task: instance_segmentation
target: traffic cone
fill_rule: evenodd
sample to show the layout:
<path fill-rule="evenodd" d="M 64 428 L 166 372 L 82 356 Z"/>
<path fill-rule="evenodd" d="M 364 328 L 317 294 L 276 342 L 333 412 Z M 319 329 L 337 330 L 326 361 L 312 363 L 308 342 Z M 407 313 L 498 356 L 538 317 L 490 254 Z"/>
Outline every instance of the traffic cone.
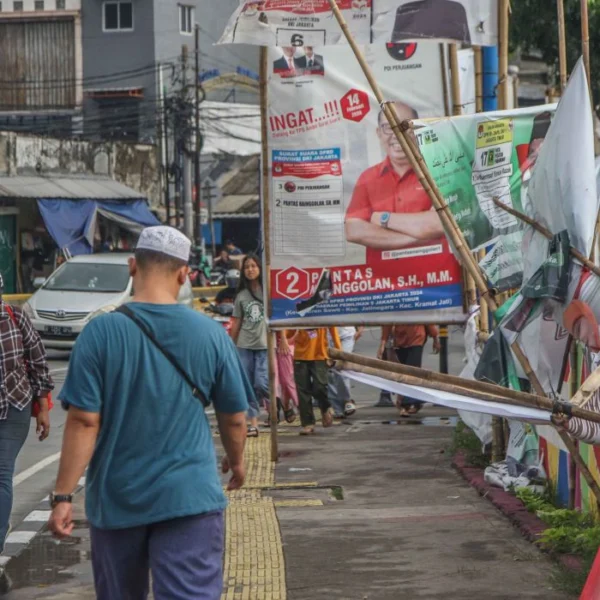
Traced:
<path fill-rule="evenodd" d="M 585 585 L 579 600 L 600 600 L 600 549 L 597 554 Z"/>

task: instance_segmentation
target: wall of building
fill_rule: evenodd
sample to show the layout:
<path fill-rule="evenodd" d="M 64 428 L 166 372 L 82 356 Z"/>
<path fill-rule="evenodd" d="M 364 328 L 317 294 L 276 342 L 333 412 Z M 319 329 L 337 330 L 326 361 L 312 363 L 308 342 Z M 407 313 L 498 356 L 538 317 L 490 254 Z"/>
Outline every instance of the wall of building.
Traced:
<path fill-rule="evenodd" d="M 129 98 L 126 93 L 112 100 L 112 106 L 104 109 L 104 113 L 114 125 L 123 124 L 130 118 L 128 110 L 138 112 L 140 134 L 139 139 L 150 143 L 154 141 L 154 120 L 157 90 L 155 69 L 154 32 L 154 12 L 152 0 L 133 0 L 133 31 L 103 31 L 103 2 L 99 0 L 82 0 L 82 16 L 84 93 L 85 135 L 89 138 L 101 138 L 106 129 L 106 122 L 100 118 L 102 100 L 90 99 L 90 94 L 101 92 L 114 92 L 139 88 L 143 89 L 143 99 Z"/>
<path fill-rule="evenodd" d="M 57 5 L 61 5 L 58 0 L 44 0 L 44 5 L 43 12 L 55 12 L 58 10 L 66 10 L 71 11 L 76 10 L 80 10 L 81 6 L 81 0 L 64 0 L 64 8 L 57 9 Z M 14 9 L 15 4 L 14 0 L 2 0 L 1 5 L 1 13 L 10 13 L 15 12 Z M 23 10 L 22 12 L 31 12 L 35 11 L 35 0 L 22 0 Z"/>
<path fill-rule="evenodd" d="M 200 49 L 200 70 L 211 71 L 217 69 L 221 75 L 235 72 L 238 67 L 249 69 L 257 73 L 259 69 L 259 52 L 257 47 L 234 45 L 215 45 L 224 30 L 229 18 L 239 5 L 239 0 L 180 0 L 154 0 L 155 5 L 156 51 L 157 61 L 164 62 L 180 55 L 182 44 L 188 45 L 191 69 L 194 65 L 194 49 L 195 41 L 193 35 L 184 35 L 180 33 L 179 12 L 179 3 L 195 7 L 195 21 L 200 27 L 199 43 Z M 232 88 L 223 88 L 210 93 L 210 100 L 224 100 L 227 96 L 230 101 L 258 103 L 258 95 L 237 90 L 234 96 L 230 94 Z"/>
<path fill-rule="evenodd" d="M 86 175 L 109 176 L 141 193 L 147 197 L 152 207 L 157 207 L 161 199 L 159 175 L 159 157 L 155 146 L 139 144 L 128 144 L 119 142 L 101 143 L 82 141 L 62 140 L 4 132 L 0 132 L 0 176 L 31 176 Z"/>

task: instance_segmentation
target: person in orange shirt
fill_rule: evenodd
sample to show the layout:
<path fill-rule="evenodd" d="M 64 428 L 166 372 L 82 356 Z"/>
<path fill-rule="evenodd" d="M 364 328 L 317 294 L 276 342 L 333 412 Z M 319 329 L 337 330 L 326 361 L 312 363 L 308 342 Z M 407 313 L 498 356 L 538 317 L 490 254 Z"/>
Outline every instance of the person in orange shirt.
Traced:
<path fill-rule="evenodd" d="M 326 328 L 299 330 L 295 338 L 294 363 L 294 371 L 298 396 L 301 421 L 302 428 L 299 435 L 310 435 L 314 433 L 315 419 L 312 403 L 313 396 L 317 401 L 322 414 L 322 421 L 323 427 L 330 427 L 333 423 L 333 410 L 328 398 L 328 331 L 331 336 L 334 348 L 342 350 L 340 338 L 336 327 Z"/>
<path fill-rule="evenodd" d="M 386 157 L 384 161 L 364 171 L 358 179 L 345 218 L 346 239 L 350 242 L 365 246 L 367 250 L 367 264 L 381 261 L 385 252 L 409 247 L 426 245 L 432 241 L 444 239 L 444 231 L 440 218 L 433 208 L 429 197 L 420 182 L 384 114 L 379 113 L 377 134 Z M 400 121 L 419 117 L 414 109 L 401 102 L 394 102 Z"/>
<path fill-rule="evenodd" d="M 382 329 L 381 343 L 378 352 L 379 360 L 384 356 L 386 345 L 391 339 L 398 361 L 402 364 L 421 368 L 423 351 L 428 337 L 433 338 L 433 350 L 435 354 L 440 353 L 439 329 L 433 325 L 384 325 Z M 421 410 L 423 402 L 407 397 L 398 397 L 397 406 L 402 417 L 416 414 Z"/>

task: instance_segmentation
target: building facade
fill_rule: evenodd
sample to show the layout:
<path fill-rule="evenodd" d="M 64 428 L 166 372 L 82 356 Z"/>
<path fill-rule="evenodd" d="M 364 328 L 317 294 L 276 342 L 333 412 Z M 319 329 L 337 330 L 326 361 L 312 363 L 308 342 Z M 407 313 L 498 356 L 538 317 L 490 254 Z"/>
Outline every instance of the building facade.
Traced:
<path fill-rule="evenodd" d="M 83 72 L 81 28 L 81 0 L 0 0 L 0 129 L 33 132 L 50 132 L 55 135 L 70 134 L 80 128 L 83 96 L 82 82 Z"/>
<path fill-rule="evenodd" d="M 90 138 L 116 139 L 152 143 L 157 141 L 157 123 L 163 112 L 165 102 L 175 103 L 184 84 L 184 73 L 190 87 L 195 83 L 195 25 L 200 24 L 199 42 L 201 71 L 214 73 L 218 69 L 218 77 L 246 70 L 258 70 L 258 54 L 254 48 L 249 53 L 238 47 L 214 46 L 229 17 L 238 5 L 237 0 L 139 0 L 82 0 L 83 26 L 83 54 L 85 135 Z M 215 100 L 235 95 L 234 86 L 218 85 L 213 81 L 210 97 Z M 184 71 L 182 64 L 183 46 L 187 46 L 188 64 Z"/>

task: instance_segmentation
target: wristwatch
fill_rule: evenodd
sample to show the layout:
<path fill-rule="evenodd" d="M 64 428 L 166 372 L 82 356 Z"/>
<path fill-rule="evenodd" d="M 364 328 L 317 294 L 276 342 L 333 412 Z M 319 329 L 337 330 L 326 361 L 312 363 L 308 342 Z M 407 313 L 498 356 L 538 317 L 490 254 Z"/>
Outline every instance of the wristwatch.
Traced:
<path fill-rule="evenodd" d="M 50 505 L 53 509 L 57 504 L 62 503 L 72 503 L 73 499 L 73 494 L 55 494 L 53 491 L 50 495 Z"/>
<path fill-rule="evenodd" d="M 389 226 L 390 219 L 391 217 L 391 213 L 389 212 L 383 212 L 380 218 L 380 226 L 387 229 Z"/>

